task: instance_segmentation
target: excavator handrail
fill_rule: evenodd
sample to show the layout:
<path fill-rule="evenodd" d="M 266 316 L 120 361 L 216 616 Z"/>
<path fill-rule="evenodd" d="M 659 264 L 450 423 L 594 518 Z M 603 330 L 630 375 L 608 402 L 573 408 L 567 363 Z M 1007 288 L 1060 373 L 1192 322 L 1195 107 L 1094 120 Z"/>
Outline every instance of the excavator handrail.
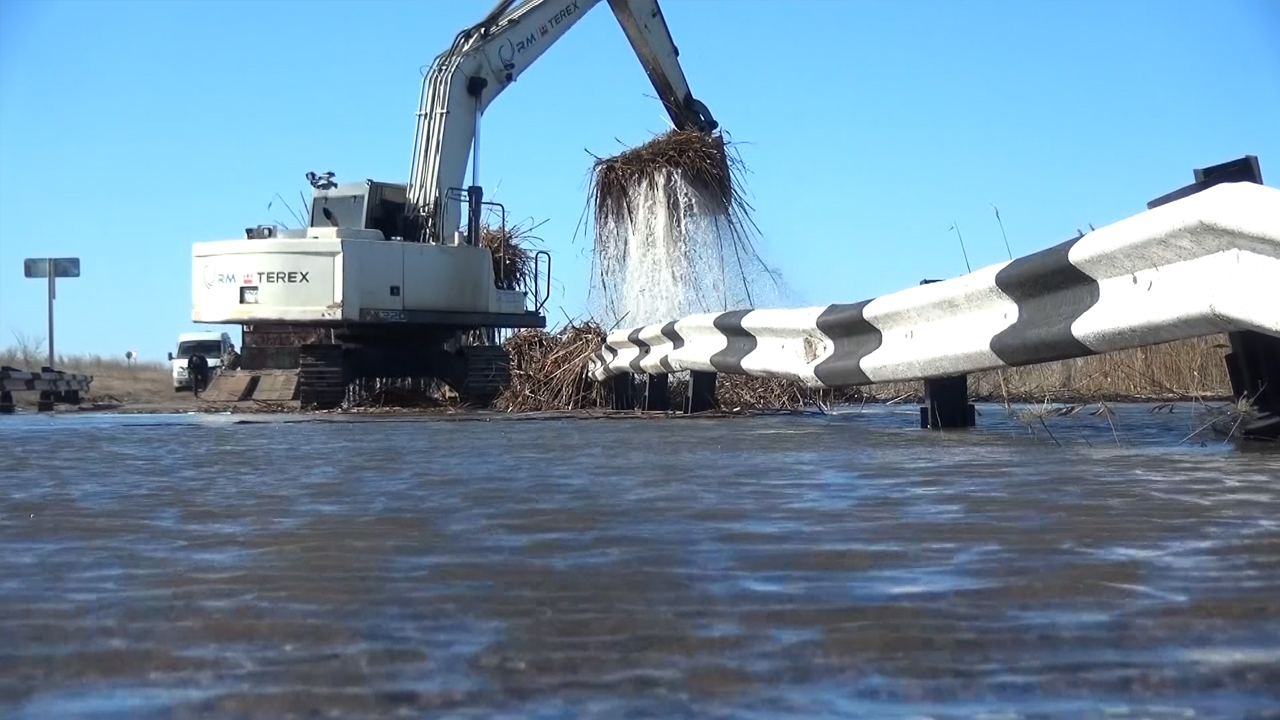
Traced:
<path fill-rule="evenodd" d="M 535 305 L 535 312 L 541 313 L 549 300 L 551 289 L 551 254 L 545 250 L 536 250 L 533 259 L 534 264 L 533 273 L 534 286 L 532 292 Z M 546 258 L 546 279 L 545 295 L 540 292 L 540 258 Z"/>

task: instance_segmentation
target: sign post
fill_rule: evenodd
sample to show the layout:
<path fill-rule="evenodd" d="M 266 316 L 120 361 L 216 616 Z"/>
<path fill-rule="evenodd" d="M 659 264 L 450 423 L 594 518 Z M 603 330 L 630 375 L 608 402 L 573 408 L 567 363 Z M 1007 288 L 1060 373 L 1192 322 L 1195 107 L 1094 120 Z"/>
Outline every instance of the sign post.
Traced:
<path fill-rule="evenodd" d="M 26 278 L 47 278 L 48 286 L 48 360 L 47 368 L 54 369 L 55 348 L 54 343 L 54 300 L 56 296 L 56 277 L 73 278 L 80 277 L 80 258 L 26 258 L 24 262 L 24 274 Z"/>

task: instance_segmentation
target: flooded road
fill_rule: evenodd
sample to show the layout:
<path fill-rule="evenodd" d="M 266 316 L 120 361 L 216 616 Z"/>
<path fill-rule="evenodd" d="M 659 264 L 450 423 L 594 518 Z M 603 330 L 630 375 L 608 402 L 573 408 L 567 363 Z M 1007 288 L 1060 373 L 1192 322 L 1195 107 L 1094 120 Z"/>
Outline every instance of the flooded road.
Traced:
<path fill-rule="evenodd" d="M 0 417 L 0 717 L 13 718 L 531 717 L 536 718 L 1280 718 L 1280 453 L 1184 439 L 1191 421 L 1185 409 L 1165 416 L 1125 407 L 1118 418 L 1055 418 L 1036 434 L 985 406 L 976 431 L 936 434 L 913 429 L 915 407 L 881 407 L 827 416 L 643 420 L 452 421 L 373 418 L 357 422 L 221 416 Z"/>

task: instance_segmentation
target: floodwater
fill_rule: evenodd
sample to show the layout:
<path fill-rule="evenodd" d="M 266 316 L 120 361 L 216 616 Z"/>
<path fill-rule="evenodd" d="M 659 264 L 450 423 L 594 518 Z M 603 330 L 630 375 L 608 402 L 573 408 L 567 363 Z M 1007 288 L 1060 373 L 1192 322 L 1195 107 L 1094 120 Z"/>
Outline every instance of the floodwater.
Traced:
<path fill-rule="evenodd" d="M 351 420 L 229 416 L 0 416 L 0 716 L 8 718 L 751 718 L 1280 718 L 1280 451 L 1185 437 L 1196 424 L 1185 407 L 1166 415 L 1126 406 L 1116 418 L 1054 418 L 1034 434 L 996 408 L 982 407 L 978 430 L 940 434 L 915 429 L 915 408 L 899 406 L 821 416 L 623 420 L 461 421 L 394 418 Z"/>

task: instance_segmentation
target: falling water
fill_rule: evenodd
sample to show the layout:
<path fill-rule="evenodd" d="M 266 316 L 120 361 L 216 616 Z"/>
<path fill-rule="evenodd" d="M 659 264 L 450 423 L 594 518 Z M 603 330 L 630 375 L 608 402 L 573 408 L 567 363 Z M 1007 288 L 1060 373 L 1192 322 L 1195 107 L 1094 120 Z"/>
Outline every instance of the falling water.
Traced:
<path fill-rule="evenodd" d="M 597 229 L 591 304 L 592 315 L 607 327 L 633 327 L 678 319 L 690 314 L 779 305 L 784 291 L 776 272 L 768 268 L 755 252 L 746 223 L 730 214 L 712 196 L 687 181 L 682 173 L 665 168 L 656 170 L 632 188 L 628 198 L 629 216 L 606 218 Z"/>

